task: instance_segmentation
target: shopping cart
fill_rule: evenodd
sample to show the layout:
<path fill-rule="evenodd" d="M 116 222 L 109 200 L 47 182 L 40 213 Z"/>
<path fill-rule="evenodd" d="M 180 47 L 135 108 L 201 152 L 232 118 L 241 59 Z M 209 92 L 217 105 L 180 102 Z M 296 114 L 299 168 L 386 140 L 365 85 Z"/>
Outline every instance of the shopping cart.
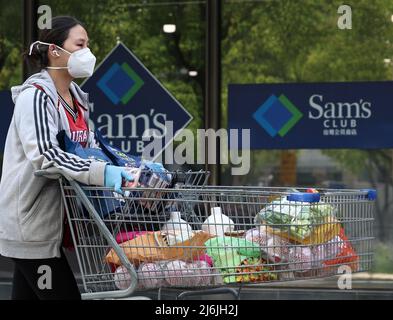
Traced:
<path fill-rule="evenodd" d="M 262 285 L 269 282 L 319 278 L 370 270 L 373 258 L 373 211 L 376 195 L 375 190 L 357 190 L 305 189 L 207 186 L 208 173 L 201 171 L 176 173 L 181 178 L 169 188 L 144 188 L 126 189 L 128 195 L 121 198 L 106 188 L 82 186 L 68 177 L 60 176 L 59 181 L 85 292 L 81 295 L 85 299 L 119 298 L 132 296 L 136 292 L 168 287 L 186 291 L 195 290 L 216 290 L 251 285 Z M 112 211 L 108 213 L 108 202 Z"/>

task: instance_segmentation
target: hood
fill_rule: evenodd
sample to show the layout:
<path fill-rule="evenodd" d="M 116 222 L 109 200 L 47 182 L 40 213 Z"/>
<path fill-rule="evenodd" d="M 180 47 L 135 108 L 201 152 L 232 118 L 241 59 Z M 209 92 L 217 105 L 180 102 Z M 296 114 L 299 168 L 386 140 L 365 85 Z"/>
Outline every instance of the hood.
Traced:
<path fill-rule="evenodd" d="M 50 97 L 52 101 L 57 101 L 58 99 L 57 91 L 53 81 L 48 72 L 44 69 L 42 69 L 41 72 L 34 74 L 27 79 L 22 85 L 11 87 L 12 99 L 15 104 L 18 98 L 18 97 L 22 92 L 28 88 L 31 88 L 35 84 L 39 85 L 45 90 L 46 94 Z M 71 81 L 70 89 L 73 94 L 77 100 L 81 103 L 83 107 L 87 110 L 89 105 L 89 98 L 87 93 L 83 92 L 81 88 L 75 83 Z"/>

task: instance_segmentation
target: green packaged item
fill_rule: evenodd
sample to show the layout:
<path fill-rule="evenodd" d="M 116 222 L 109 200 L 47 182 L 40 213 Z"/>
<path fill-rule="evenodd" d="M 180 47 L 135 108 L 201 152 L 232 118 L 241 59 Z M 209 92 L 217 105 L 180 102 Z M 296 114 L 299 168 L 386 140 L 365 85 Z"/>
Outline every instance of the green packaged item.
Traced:
<path fill-rule="evenodd" d="M 338 233 L 340 228 L 339 224 L 335 218 L 335 208 L 331 205 L 324 203 L 315 203 L 288 201 L 286 197 L 282 197 L 273 201 L 259 212 L 255 218 L 256 225 L 265 224 L 270 227 L 273 233 L 292 241 L 305 244 L 309 244 L 328 241 Z"/>
<path fill-rule="evenodd" d="M 241 238 L 229 237 L 214 237 L 205 242 L 205 245 L 207 249 L 207 254 L 214 260 L 214 267 L 218 269 L 223 276 L 224 283 L 231 283 L 236 282 L 236 276 L 232 275 L 224 276 L 227 274 L 236 273 L 237 267 L 241 266 L 243 261 L 252 258 L 260 258 L 261 252 L 259 245 Z"/>

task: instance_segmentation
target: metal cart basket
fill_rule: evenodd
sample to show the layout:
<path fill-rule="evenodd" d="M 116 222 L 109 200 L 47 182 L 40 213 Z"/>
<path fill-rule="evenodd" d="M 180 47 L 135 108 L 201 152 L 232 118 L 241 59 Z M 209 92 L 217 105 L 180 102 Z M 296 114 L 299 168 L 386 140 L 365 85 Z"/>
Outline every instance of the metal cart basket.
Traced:
<path fill-rule="evenodd" d="M 84 288 L 83 299 L 130 297 L 136 291 L 166 287 L 197 290 L 249 285 L 260 285 L 274 281 L 285 281 L 333 276 L 341 273 L 366 271 L 371 268 L 373 253 L 373 210 L 376 194 L 375 190 L 353 190 L 307 189 L 206 186 L 208 172 L 196 172 L 172 173 L 179 179 L 169 188 L 144 188 L 124 189 L 126 196 L 119 196 L 107 188 L 84 186 L 62 175 L 59 179 L 66 213 L 79 265 Z"/>

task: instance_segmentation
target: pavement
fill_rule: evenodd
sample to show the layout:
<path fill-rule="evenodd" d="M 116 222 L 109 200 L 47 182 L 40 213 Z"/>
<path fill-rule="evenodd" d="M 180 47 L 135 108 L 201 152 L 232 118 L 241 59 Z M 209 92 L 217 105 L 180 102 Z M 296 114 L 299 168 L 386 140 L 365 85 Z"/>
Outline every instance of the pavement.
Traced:
<path fill-rule="evenodd" d="M 352 290 L 340 290 L 338 287 L 338 277 L 333 277 L 309 280 L 303 280 L 280 282 L 275 282 L 253 285 L 251 284 L 242 286 L 226 287 L 233 290 L 227 293 L 220 291 L 216 292 L 211 290 L 197 291 L 187 291 L 183 299 L 206 300 L 216 299 L 221 300 L 234 299 L 233 292 L 240 293 L 240 299 L 251 300 L 285 300 L 289 299 L 294 300 L 327 300 L 331 299 L 338 300 L 393 300 L 393 274 L 359 273 L 352 276 Z M 10 299 L 12 286 L 13 262 L 9 259 L 0 256 L 0 300 L 6 300 Z M 167 289 L 136 292 L 135 295 L 148 297 L 152 299 L 169 300 L 177 299 L 184 290 L 168 288 Z M 83 291 L 82 282 L 78 270 L 78 265 L 75 257 L 72 253 L 66 252 L 67 257 L 70 264 L 76 275 L 81 291 Z"/>

